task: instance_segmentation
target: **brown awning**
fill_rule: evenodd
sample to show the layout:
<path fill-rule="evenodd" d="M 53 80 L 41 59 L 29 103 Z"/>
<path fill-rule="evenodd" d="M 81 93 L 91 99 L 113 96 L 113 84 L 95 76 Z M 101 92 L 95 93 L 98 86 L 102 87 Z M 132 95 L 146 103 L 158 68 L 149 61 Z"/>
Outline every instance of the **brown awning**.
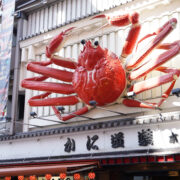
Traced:
<path fill-rule="evenodd" d="M 98 163 L 96 162 L 72 162 L 74 163 L 69 163 L 53 164 L 49 164 L 43 165 L 45 164 L 35 165 L 24 165 L 18 166 L 20 165 L 14 166 L 16 165 L 12 166 L 0 167 L 0 177 L 6 176 L 10 176 L 27 175 L 44 175 L 48 173 L 54 174 L 58 174 L 61 172 L 66 172 L 67 170 L 67 168 L 75 168 L 93 165 Z"/>

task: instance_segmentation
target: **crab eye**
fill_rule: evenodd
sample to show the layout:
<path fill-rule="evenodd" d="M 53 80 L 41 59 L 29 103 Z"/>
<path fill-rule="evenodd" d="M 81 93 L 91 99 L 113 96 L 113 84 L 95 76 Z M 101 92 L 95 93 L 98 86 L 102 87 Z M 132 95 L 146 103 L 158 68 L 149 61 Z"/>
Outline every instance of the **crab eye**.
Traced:
<path fill-rule="evenodd" d="M 87 42 L 84 40 L 85 39 L 81 40 L 81 44 L 83 45 Z"/>
<path fill-rule="evenodd" d="M 97 42 L 96 40 L 94 43 L 95 46 L 98 46 L 99 44 L 98 40 Z"/>

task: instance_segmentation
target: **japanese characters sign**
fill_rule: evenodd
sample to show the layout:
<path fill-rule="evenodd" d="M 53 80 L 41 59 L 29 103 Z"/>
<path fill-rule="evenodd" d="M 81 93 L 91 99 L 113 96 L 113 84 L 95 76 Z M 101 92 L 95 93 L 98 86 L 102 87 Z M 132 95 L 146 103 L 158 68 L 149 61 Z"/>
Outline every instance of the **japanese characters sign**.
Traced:
<path fill-rule="evenodd" d="M 2 3 L 2 21 L 0 37 L 0 120 L 2 120 L 5 112 L 7 102 L 8 90 L 9 80 L 10 68 L 11 54 L 12 38 L 13 32 L 13 28 L 14 16 L 13 16 L 15 4 L 15 0 L 3 0 Z"/>
<path fill-rule="evenodd" d="M 70 132 L 66 132 L 59 134 L 54 134 L 44 136 L 32 136 L 29 138 L 21 138 L 14 140 L 5 141 L 1 144 L 0 153 L 0 160 L 5 159 L 21 158 L 48 157 L 60 157 L 64 160 L 70 158 L 92 158 L 114 156 L 122 157 L 131 156 L 150 155 L 155 154 L 157 155 L 162 153 L 167 154 L 174 152 L 180 152 L 180 124 L 176 123 L 169 123 L 165 124 L 157 124 L 137 126 L 121 127 L 91 130 L 87 131 Z M 11 144 L 12 142 L 14 150 L 12 152 Z"/>

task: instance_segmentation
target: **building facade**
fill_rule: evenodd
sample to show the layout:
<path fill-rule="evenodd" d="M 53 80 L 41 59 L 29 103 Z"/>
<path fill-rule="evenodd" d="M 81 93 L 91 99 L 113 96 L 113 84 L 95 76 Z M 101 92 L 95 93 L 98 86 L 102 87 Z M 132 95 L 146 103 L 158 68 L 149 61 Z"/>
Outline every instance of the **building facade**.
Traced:
<path fill-rule="evenodd" d="M 131 25 L 120 27 L 111 26 L 99 29 L 102 26 L 107 23 L 106 19 L 92 19 L 95 15 L 104 14 L 122 14 L 138 12 L 140 16 L 140 23 L 142 27 L 140 34 L 139 40 L 147 34 L 151 34 L 161 27 L 172 18 L 179 20 L 180 14 L 180 4 L 179 0 L 116 0 L 112 1 L 106 0 L 74 0 L 52 1 L 48 1 L 16 2 L 17 24 L 17 37 L 19 45 L 19 49 L 16 53 L 17 68 L 14 78 L 19 78 L 16 82 L 17 87 L 15 87 L 12 94 L 19 99 L 14 98 L 13 102 L 10 127 L 11 135 L 2 135 L 0 138 L 1 147 L 0 152 L 0 177 L 10 176 L 15 177 L 21 175 L 27 176 L 34 175 L 38 177 L 43 177 L 46 173 L 51 173 L 56 179 L 60 172 L 66 172 L 69 179 L 73 178 L 73 174 L 77 172 L 81 173 L 81 179 L 87 179 L 88 172 L 93 171 L 96 173 L 96 179 L 127 179 L 142 180 L 140 179 L 154 180 L 159 178 L 178 179 L 180 155 L 179 147 L 180 125 L 179 126 L 180 114 L 179 108 L 180 104 L 180 99 L 176 96 L 170 95 L 161 106 L 161 109 L 148 109 L 127 107 L 121 104 L 115 104 L 103 107 L 96 107 L 81 116 L 77 116 L 65 122 L 58 119 L 55 114 L 52 108 L 48 106 L 30 107 L 27 101 L 33 96 L 40 95 L 42 92 L 22 88 L 20 81 L 26 78 L 39 76 L 38 74 L 26 70 L 27 63 L 36 62 L 48 61 L 46 54 L 46 47 L 55 35 L 69 28 L 75 27 L 74 32 L 67 40 L 62 48 L 57 54 L 67 58 L 73 58 L 76 63 L 78 56 L 84 47 L 80 40 L 87 39 L 93 42 L 98 41 L 103 48 L 107 48 L 118 56 L 120 56 Z M 164 92 L 169 88 L 170 82 L 161 86 L 143 92 L 134 97 L 140 101 L 145 101 L 153 103 L 160 101 Z M 180 24 L 178 21 L 175 29 L 166 37 L 163 43 L 171 43 L 180 39 Z M 83 103 L 79 103 L 71 106 L 64 106 L 64 115 L 71 114 L 85 105 Z M 126 58 L 126 62 L 142 53 L 146 45 L 146 40 L 139 44 L 139 48 Z M 179 55 L 174 57 L 162 66 L 173 67 L 179 69 L 180 65 L 179 60 Z M 156 50 L 149 55 L 149 59 L 157 59 L 166 50 Z M 147 79 L 153 78 L 162 75 L 162 72 L 155 70 L 147 75 Z M 49 67 L 64 70 L 68 70 L 52 63 Z M 62 97 L 62 94 L 55 93 L 50 95 L 50 98 Z M 45 82 L 52 82 L 57 83 L 61 81 L 50 78 Z M 179 88 L 180 79 L 177 80 L 174 88 Z M 18 112 L 24 117 L 23 121 L 19 121 Z M 142 78 L 134 83 L 145 80 Z M 23 132 L 16 132 L 19 128 Z M 16 103 L 19 102 L 19 111 Z M 24 108 L 20 105 L 24 102 Z M 149 38 L 153 41 L 154 36 Z"/>

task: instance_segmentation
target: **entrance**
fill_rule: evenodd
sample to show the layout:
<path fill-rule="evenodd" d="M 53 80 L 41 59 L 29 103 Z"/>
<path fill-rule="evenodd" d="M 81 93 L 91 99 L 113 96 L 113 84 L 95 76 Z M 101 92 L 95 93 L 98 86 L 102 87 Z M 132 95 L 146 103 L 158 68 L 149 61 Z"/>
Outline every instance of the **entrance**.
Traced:
<path fill-rule="evenodd" d="M 106 168 L 104 168 L 104 172 L 108 172 L 109 178 L 103 179 L 106 180 L 121 180 L 119 179 L 128 180 L 180 180 L 180 163 L 178 162 L 174 162 L 172 163 L 150 163 L 134 164 L 130 165 L 112 166 L 106 166 Z"/>

